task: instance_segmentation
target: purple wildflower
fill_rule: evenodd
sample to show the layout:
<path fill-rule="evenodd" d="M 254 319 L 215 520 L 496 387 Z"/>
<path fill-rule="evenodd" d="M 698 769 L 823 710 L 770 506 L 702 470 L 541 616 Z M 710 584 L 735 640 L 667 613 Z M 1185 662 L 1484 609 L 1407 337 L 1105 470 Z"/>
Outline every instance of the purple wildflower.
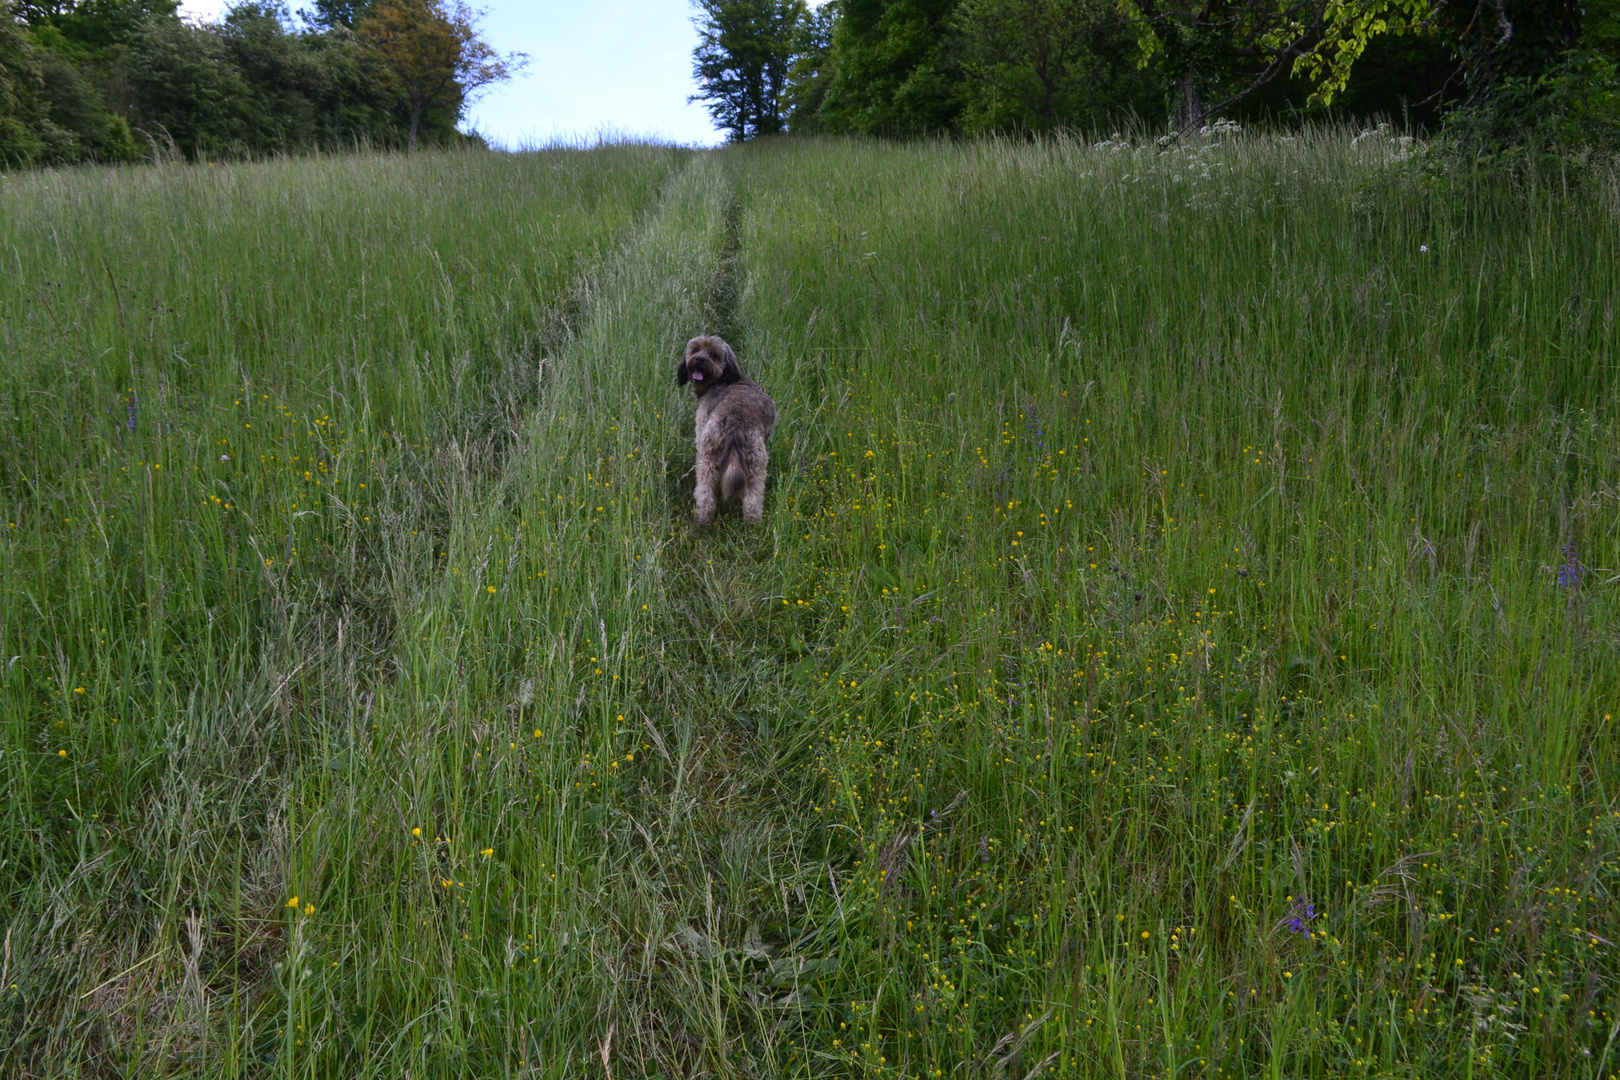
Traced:
<path fill-rule="evenodd" d="M 127 414 L 127 429 L 130 431 L 135 431 L 137 426 L 137 397 L 132 391 L 128 399 Z"/>
<path fill-rule="evenodd" d="M 1585 570 L 1578 558 L 1575 544 L 1571 541 L 1564 548 L 1564 563 L 1560 566 L 1558 576 L 1558 583 L 1561 588 L 1574 589 L 1580 584 L 1584 576 Z"/>
<path fill-rule="evenodd" d="M 1295 902 L 1292 914 L 1284 920 L 1284 926 L 1291 932 L 1302 935 L 1310 935 L 1308 923 L 1318 916 L 1314 904 L 1301 898 Z"/>
<path fill-rule="evenodd" d="M 1044 432 L 1040 425 L 1039 419 L 1032 408 L 1029 413 L 1026 428 L 1034 442 L 1037 449 L 1044 449 L 1044 443 L 1043 438 Z M 1028 460 L 1032 462 L 1037 459 L 1031 456 Z"/>

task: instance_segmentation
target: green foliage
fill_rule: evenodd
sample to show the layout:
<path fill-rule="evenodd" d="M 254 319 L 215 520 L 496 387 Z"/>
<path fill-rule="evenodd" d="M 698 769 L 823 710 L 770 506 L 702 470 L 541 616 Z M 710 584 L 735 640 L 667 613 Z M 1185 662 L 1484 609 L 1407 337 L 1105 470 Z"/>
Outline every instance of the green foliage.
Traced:
<path fill-rule="evenodd" d="M 437 145 L 459 141 L 456 125 L 468 98 L 479 87 L 504 76 L 522 57 L 500 57 L 479 40 L 466 5 L 420 4 L 447 43 L 449 58 L 425 81 L 421 65 L 399 67 L 400 54 L 353 32 L 347 22 L 373 5 L 340 5 L 317 10 L 318 25 L 299 28 L 283 0 L 243 0 L 229 8 L 219 24 L 188 25 L 176 16 L 174 0 L 32 0 L 0 27 L 0 166 L 88 161 L 129 162 L 172 151 L 190 157 L 282 153 L 303 150 L 399 145 L 417 139 Z"/>
<path fill-rule="evenodd" d="M 26 129 L 26 151 L 16 142 L 11 151 L 0 151 L 0 165 L 59 164 L 88 159 L 113 162 L 132 161 L 139 155 L 127 122 L 107 109 L 94 64 L 85 61 L 91 55 L 82 43 L 71 41 L 51 21 L 40 22 L 27 33 L 8 19 L 0 27 L 0 36 L 7 40 L 0 48 L 0 66 L 10 73 L 0 77 L 20 89 L 6 97 L 11 104 L 0 104 L 0 117 L 9 117 L 18 132 Z"/>
<path fill-rule="evenodd" d="M 1161 111 L 1160 75 L 1139 62 L 1137 42 L 1118 15 L 1118 5 L 1102 0 L 963 0 L 954 17 L 960 61 L 965 77 L 961 91 L 965 109 L 960 126 L 969 131 L 1052 132 L 1061 128 L 1095 129 L 1128 116 L 1152 121 Z"/>
<path fill-rule="evenodd" d="M 309 14 L 316 24 L 330 30 L 340 26 L 352 30 L 363 18 L 372 6 L 371 0 L 315 0 Z"/>
<path fill-rule="evenodd" d="M 1579 0 L 1478 0 L 1472 9 L 1465 4 L 1437 6 L 1435 14 L 1436 25 L 1453 41 L 1460 54 L 1471 91 L 1477 98 L 1505 79 L 1536 80 L 1556 64 L 1580 39 L 1585 4 Z"/>
<path fill-rule="evenodd" d="M 1620 150 L 1620 50 L 1579 50 L 1567 58 L 1554 73 L 1550 95 L 1558 113 L 1561 144 L 1566 147 L 1589 148 L 1611 151 Z"/>
<path fill-rule="evenodd" d="M 10 18 L 7 7 L 0 2 L 0 168 L 42 164 L 60 164 L 90 158 L 107 161 L 125 161 L 134 158 L 134 144 L 128 128 L 106 110 L 100 94 L 72 58 L 72 48 L 48 23 L 30 33 Z"/>
<path fill-rule="evenodd" d="M 814 37 L 807 42 L 804 36 L 810 12 L 803 0 L 698 0 L 698 45 L 694 51 L 694 74 L 700 89 L 690 100 L 705 102 L 716 125 L 738 142 L 758 136 L 780 133 L 785 128 L 788 109 L 787 88 L 796 52 L 807 45 L 815 47 Z M 813 78 L 813 71 L 803 77 Z"/>
<path fill-rule="evenodd" d="M 958 0 L 841 0 L 831 38 L 830 57 L 831 77 L 816 117 L 821 130 L 862 134 L 915 135 L 948 131 L 955 124 L 961 108 L 950 66 L 947 32 Z"/>
<path fill-rule="evenodd" d="M 1331 112 L 1338 116 L 1386 120 L 1421 130 L 1433 130 L 1448 107 L 1460 96 L 1457 59 L 1451 46 L 1440 34 L 1385 34 L 1371 40 L 1357 60 L 1343 89 L 1333 94 Z M 1233 111 L 1236 116 L 1258 116 L 1263 108 L 1278 116 L 1289 111 L 1317 113 L 1328 111 L 1309 105 L 1314 86 L 1306 79 L 1293 76 L 1258 92 Z"/>
<path fill-rule="evenodd" d="M 868 0 L 825 8 L 800 44 L 788 94 L 795 130 L 895 134 L 953 131 L 1048 131 L 1065 126 L 1100 127 L 1129 116 L 1156 122 L 1168 112 L 1185 132 L 1222 113 L 1249 118 L 1307 116 L 1334 107 L 1340 115 L 1402 118 L 1429 126 L 1458 99 L 1458 56 L 1467 75 L 1470 101 L 1450 122 L 1454 138 L 1477 147 L 1546 143 L 1607 146 L 1614 126 L 1612 71 L 1620 55 L 1601 33 L 1581 37 L 1583 26 L 1614 25 L 1613 5 L 1527 4 L 1431 7 L 1427 0 L 1370 0 L 1349 4 L 1309 0 L 1247 0 L 1208 4 L 1132 0 L 1123 7 L 1094 0 L 982 0 L 930 5 L 907 0 Z"/>
<path fill-rule="evenodd" d="M 334 72 L 309 45 L 305 36 L 287 32 L 284 8 L 272 3 L 246 2 L 229 10 L 219 32 L 233 65 L 249 89 L 249 111 L 247 127 L 259 141 L 271 146 L 318 145 L 332 140 L 322 139 L 316 123 L 319 105 L 333 95 Z"/>
<path fill-rule="evenodd" d="M 62 49 L 78 59 L 105 57 L 109 51 L 127 43 L 144 23 L 152 19 L 172 19 L 176 17 L 178 0 L 22 0 L 17 6 L 18 15 L 37 31 L 49 28 Z"/>
<path fill-rule="evenodd" d="M 785 112 L 790 129 L 801 134 L 823 130 L 819 115 L 832 78 L 832 41 L 841 0 L 827 0 L 820 7 L 807 12 L 800 22 L 786 88 L 783 95 Z"/>
<path fill-rule="evenodd" d="M 6 2 L 0 0 L 0 167 L 29 164 L 46 154 L 46 141 L 41 129 L 45 120 L 42 98 L 43 80 L 36 51 L 25 32 L 12 20 Z"/>
<path fill-rule="evenodd" d="M 1480 0 L 1474 9 L 1418 0 L 1014 0 L 843 0 L 823 7 L 799 34 L 785 98 L 795 131 L 897 135 L 1098 129 L 1133 119 L 1157 125 L 1167 116 L 1183 135 L 1217 116 L 1264 121 L 1337 115 L 1432 126 L 1467 93 L 1466 105 L 1448 122 L 1454 142 L 1482 152 L 1509 144 L 1607 147 L 1619 122 L 1614 117 L 1617 21 L 1612 0 L 1585 8 L 1572 0 L 1502 3 Z M 1583 36 L 1585 26 L 1610 27 Z"/>
<path fill-rule="evenodd" d="M 1506 5 L 1497 20 L 1457 27 L 1455 13 L 1449 26 L 1463 56 L 1469 91 L 1468 99 L 1447 118 L 1448 147 L 1477 162 L 1489 161 L 1514 167 L 1535 159 L 1550 165 L 1572 160 L 1584 150 L 1611 151 L 1620 149 L 1620 6 L 1609 0 L 1589 5 L 1524 3 Z"/>
<path fill-rule="evenodd" d="M 1159 58 L 1164 71 L 1174 127 L 1182 134 L 1226 113 L 1260 90 L 1294 74 L 1311 82 L 1310 103 L 1326 105 L 1347 85 L 1354 65 L 1372 41 L 1383 35 L 1417 33 L 1429 12 L 1431 0 L 1236 0 L 1130 0 L 1128 9 L 1139 31 L 1145 52 Z"/>
<path fill-rule="evenodd" d="M 1354 66 L 1373 42 L 1386 35 L 1398 37 L 1427 33 L 1435 6 L 1431 0 L 1362 0 L 1358 3 L 1331 2 L 1283 21 L 1263 42 L 1276 53 L 1262 53 L 1274 66 L 1288 59 L 1286 42 L 1291 39 L 1307 46 L 1286 70 L 1307 77 L 1314 85 L 1311 102 L 1327 105 L 1348 86 Z M 1315 25 L 1305 23 L 1305 18 L 1313 19 Z"/>
<path fill-rule="evenodd" d="M 1620 59 L 1620 0 L 1592 0 L 1585 6 L 1580 36 L 1576 47 L 1582 51 L 1594 53 L 1612 59 Z"/>
<path fill-rule="evenodd" d="M 247 152 L 254 115 L 252 89 L 240 70 L 225 39 L 211 28 L 191 25 L 178 20 L 155 20 L 144 23 L 131 41 L 124 67 L 131 95 L 132 124 L 190 157 Z"/>
<path fill-rule="evenodd" d="M 930 132 L 1046 132 L 1066 128 L 1094 130 L 1141 122 L 1156 126 L 1173 113 L 1185 129 L 1221 112 L 1245 119 L 1302 118 L 1328 110 L 1366 117 L 1410 116 L 1418 123 L 1432 122 L 1456 64 L 1443 40 L 1414 32 L 1412 22 L 1425 0 L 1375 0 L 1358 4 L 1236 2 L 1187 6 L 1150 0 L 973 0 L 937 5 L 868 0 L 824 5 L 800 40 L 787 95 L 794 131 L 912 135 Z"/>
<path fill-rule="evenodd" d="M 247 111 L 250 149 L 263 152 L 306 146 L 342 147 L 370 141 L 385 144 L 399 142 L 402 100 L 385 66 L 344 28 L 316 34 L 289 31 L 285 8 L 274 4 L 242 3 L 231 10 L 217 30 L 248 90 Z M 454 139 L 454 113 L 437 112 L 429 117 L 428 140 L 441 143 Z"/>
<path fill-rule="evenodd" d="M 378 60 L 403 98 L 408 116 L 408 145 L 414 152 L 426 126 L 454 126 L 476 90 L 507 78 L 528 63 L 525 54 L 500 55 L 480 37 L 475 24 L 480 15 L 463 0 L 374 0 L 356 29 L 357 37 Z"/>

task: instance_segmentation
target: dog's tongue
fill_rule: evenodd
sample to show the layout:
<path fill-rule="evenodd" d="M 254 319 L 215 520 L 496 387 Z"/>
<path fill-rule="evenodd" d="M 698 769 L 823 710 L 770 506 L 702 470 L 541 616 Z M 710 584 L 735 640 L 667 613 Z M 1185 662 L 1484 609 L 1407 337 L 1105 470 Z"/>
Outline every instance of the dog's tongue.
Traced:
<path fill-rule="evenodd" d="M 703 372 L 692 372 L 691 378 L 695 381 L 703 381 L 704 377 Z"/>

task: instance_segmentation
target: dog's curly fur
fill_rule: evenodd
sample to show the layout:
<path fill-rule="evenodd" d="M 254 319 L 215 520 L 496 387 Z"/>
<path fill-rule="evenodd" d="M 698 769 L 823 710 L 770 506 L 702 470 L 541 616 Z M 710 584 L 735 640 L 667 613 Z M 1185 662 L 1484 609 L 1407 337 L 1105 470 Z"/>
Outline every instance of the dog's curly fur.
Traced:
<path fill-rule="evenodd" d="M 775 406 L 769 395 L 741 371 L 732 348 L 718 336 L 705 335 L 690 339 L 675 370 L 676 385 L 691 383 L 697 398 L 695 519 L 700 526 L 712 522 L 716 509 L 716 487 L 727 500 L 742 496 L 744 521 L 757 524 L 762 520 L 768 458 L 766 443 L 778 418 Z"/>

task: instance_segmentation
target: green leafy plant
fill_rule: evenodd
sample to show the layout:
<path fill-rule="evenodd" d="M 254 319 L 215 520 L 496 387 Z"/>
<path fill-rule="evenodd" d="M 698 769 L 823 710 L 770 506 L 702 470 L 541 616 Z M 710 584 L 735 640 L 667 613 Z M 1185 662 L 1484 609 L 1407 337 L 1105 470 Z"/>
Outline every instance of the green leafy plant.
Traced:
<path fill-rule="evenodd" d="M 733 142 L 782 132 L 787 125 L 789 75 L 801 42 L 801 29 L 810 17 L 803 0 L 699 0 L 698 30 L 700 42 L 694 51 L 694 76 L 700 88 L 691 101 L 704 101 L 717 127 L 727 132 Z"/>

